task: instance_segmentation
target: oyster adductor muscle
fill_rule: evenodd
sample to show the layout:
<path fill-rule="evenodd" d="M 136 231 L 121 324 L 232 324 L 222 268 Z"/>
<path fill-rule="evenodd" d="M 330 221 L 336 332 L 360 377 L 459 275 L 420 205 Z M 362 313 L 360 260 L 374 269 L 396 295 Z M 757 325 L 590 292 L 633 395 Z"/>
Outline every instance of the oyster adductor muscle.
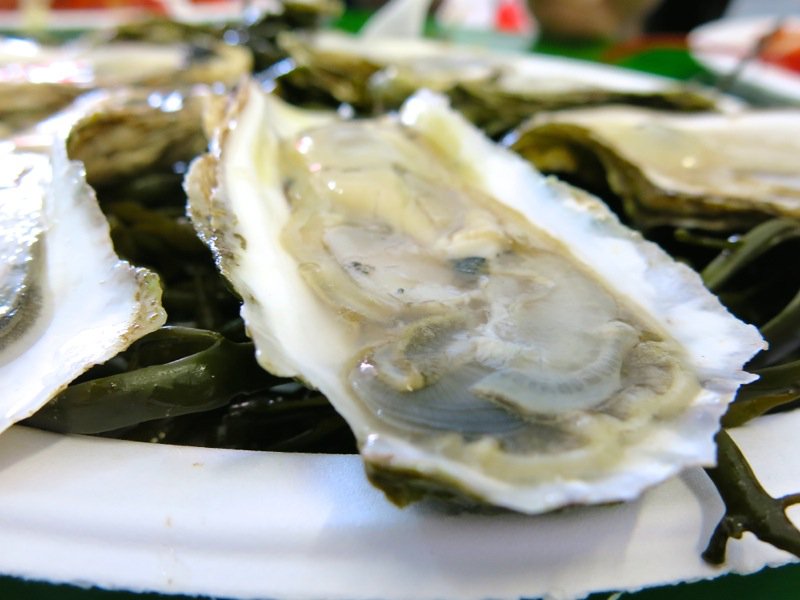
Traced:
<path fill-rule="evenodd" d="M 242 314 L 264 367 L 277 374 L 301 379 L 324 393 L 353 429 L 370 479 L 399 504 L 427 494 L 459 496 L 534 514 L 567 505 L 629 499 L 688 465 L 713 463 L 719 418 L 739 385 L 751 379 L 741 366 L 764 345 L 756 329 L 733 318 L 703 286 L 698 276 L 624 226 L 595 198 L 542 175 L 515 154 L 491 142 L 435 94 L 421 91 L 406 102 L 398 115 L 354 121 L 294 108 L 250 85 L 240 90 L 217 130 L 210 152 L 195 160 L 186 179 L 192 220 L 243 300 Z"/>
<path fill-rule="evenodd" d="M 109 226 L 97 203 L 93 190 L 86 184 L 81 163 L 67 160 L 65 148 L 57 145 L 51 155 L 13 152 L 4 152 L 0 169 L 0 345 L 0 431 L 32 414 L 91 366 L 104 362 L 126 348 L 130 343 L 161 326 L 166 318 L 161 302 L 161 288 L 157 275 L 145 269 L 133 267 L 115 254 L 109 234 Z"/>

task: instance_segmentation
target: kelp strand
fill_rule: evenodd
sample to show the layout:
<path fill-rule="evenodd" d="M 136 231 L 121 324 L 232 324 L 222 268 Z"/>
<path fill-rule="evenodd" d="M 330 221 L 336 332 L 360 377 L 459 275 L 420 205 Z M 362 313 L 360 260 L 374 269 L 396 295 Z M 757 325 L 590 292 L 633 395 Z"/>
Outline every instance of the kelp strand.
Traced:
<path fill-rule="evenodd" d="M 703 270 L 701 275 L 706 286 L 712 291 L 716 292 L 738 272 L 764 254 L 770 249 L 790 239 L 800 237 L 800 223 L 794 220 L 781 218 L 770 220 L 758 225 L 742 236 L 733 249 L 724 251 L 708 265 Z"/>
<path fill-rule="evenodd" d="M 764 490 L 747 461 L 727 432 L 723 429 L 717 435 L 717 466 L 706 470 L 725 504 L 725 514 L 715 529 L 702 556 L 709 563 L 716 565 L 724 563 L 728 539 L 740 539 L 745 530 L 755 534 L 758 538 L 800 557 L 800 532 L 787 517 L 785 511 L 791 505 L 800 503 L 800 494 L 793 494 L 780 498 L 773 498 Z M 789 302 L 777 314 L 761 326 L 761 333 L 770 344 L 769 350 L 763 351 L 750 362 L 748 368 L 759 376 L 758 380 L 741 388 L 721 422 L 726 429 L 740 426 L 771 411 L 796 403 L 800 397 L 800 359 L 777 364 L 796 352 L 800 343 L 800 292 L 796 292 Z M 769 251 L 800 236 L 800 223 L 790 219 L 773 219 L 757 226 L 736 240 L 732 247 L 727 247 L 701 272 L 704 281 L 711 291 L 718 291 L 735 280 L 737 276 Z M 757 289 L 750 288 L 720 295 L 723 300 L 737 298 L 737 304 L 748 298 L 757 298 Z M 789 279 L 784 284 L 798 290 L 800 282 Z M 764 368 L 757 368 L 764 365 L 775 365 Z"/>
<path fill-rule="evenodd" d="M 260 368 L 255 360 L 253 343 L 235 343 L 214 332 L 175 327 L 165 327 L 151 335 L 156 339 L 143 338 L 141 346 L 150 346 L 147 365 L 137 365 L 134 360 L 132 370 L 71 385 L 25 422 L 42 429 L 64 433 L 94 434 L 131 426 L 146 421 L 205 411 L 226 405 L 236 396 L 265 389 L 281 381 Z M 167 362 L 152 365 L 158 353 L 166 354 Z M 132 354 L 137 355 L 142 349 L 135 345 Z"/>
<path fill-rule="evenodd" d="M 800 557 L 800 534 L 786 515 L 786 509 L 795 504 L 800 504 L 800 494 L 793 494 L 774 499 L 763 489 L 742 453 L 724 429 L 716 436 L 718 461 L 716 468 L 706 470 L 720 494 L 725 505 L 725 513 L 714 531 L 702 556 L 709 564 L 720 565 L 725 561 L 727 543 L 730 538 L 739 539 L 746 530 L 755 534 L 759 539 Z"/>

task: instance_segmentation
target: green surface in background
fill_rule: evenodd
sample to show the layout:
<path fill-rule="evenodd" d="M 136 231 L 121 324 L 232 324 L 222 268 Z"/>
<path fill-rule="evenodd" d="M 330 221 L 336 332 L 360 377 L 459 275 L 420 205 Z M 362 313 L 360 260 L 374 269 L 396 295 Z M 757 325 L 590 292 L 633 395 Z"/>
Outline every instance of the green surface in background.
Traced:
<path fill-rule="evenodd" d="M 728 599 L 767 600 L 800 600 L 800 563 L 774 569 L 769 569 L 747 576 L 729 575 L 710 581 L 648 589 L 637 593 L 623 594 L 620 598 L 634 600 L 715 600 Z M 650 47 L 636 51 L 629 51 L 603 43 L 566 43 L 561 41 L 541 39 L 535 43 L 532 50 L 542 53 L 610 63 L 615 65 L 685 80 L 701 79 L 708 75 L 685 50 L 672 44 L 667 47 Z M 25 581 L 8 577 L 0 577 L 0 600 L 188 600 L 195 597 L 180 595 L 140 594 Z M 367 18 L 368 13 L 358 12 L 345 14 L 335 25 L 339 28 L 352 32 L 358 31 Z M 590 600 L 603 600 L 611 596 L 613 592 L 590 595 Z"/>

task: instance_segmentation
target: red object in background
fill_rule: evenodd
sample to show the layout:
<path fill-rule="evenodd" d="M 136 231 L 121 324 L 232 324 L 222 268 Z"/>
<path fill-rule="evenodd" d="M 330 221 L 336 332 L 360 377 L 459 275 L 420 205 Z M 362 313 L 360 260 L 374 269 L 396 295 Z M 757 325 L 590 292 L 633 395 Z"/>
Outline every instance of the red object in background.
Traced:
<path fill-rule="evenodd" d="M 136 0 L 132 1 L 128 0 L 51 0 L 50 5 L 51 9 L 56 10 L 89 10 L 130 8 L 143 9 L 154 12 L 163 13 L 167 13 L 161 1 L 159 0 Z"/>
<path fill-rule="evenodd" d="M 97 10 L 108 9 L 139 8 L 162 13 L 166 12 L 163 3 L 159 0 L 50 0 L 47 4 L 48 8 L 55 10 Z M 0 10 L 6 10 L 10 11 L 22 8 L 23 0 L 0 0 Z"/>
<path fill-rule="evenodd" d="M 532 21 L 525 4 L 519 0 L 499 0 L 496 10 L 494 27 L 498 31 L 508 33 L 530 33 L 532 29 Z"/>
<path fill-rule="evenodd" d="M 759 55 L 759 59 L 764 62 L 771 64 L 796 72 L 800 73 L 800 27 L 794 26 L 784 26 L 772 35 L 766 41 Z"/>

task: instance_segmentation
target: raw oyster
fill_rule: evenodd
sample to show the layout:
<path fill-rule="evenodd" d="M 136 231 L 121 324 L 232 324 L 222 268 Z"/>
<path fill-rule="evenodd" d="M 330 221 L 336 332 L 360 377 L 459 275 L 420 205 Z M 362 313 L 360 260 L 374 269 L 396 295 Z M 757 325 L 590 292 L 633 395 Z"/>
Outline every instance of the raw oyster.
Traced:
<path fill-rule="evenodd" d="M 688 465 L 713 463 L 719 419 L 740 384 L 752 379 L 741 366 L 764 345 L 756 329 L 733 318 L 704 287 L 696 274 L 626 228 L 597 199 L 539 174 L 518 156 L 486 139 L 439 96 L 426 91 L 409 98 L 398 115 L 345 122 L 328 113 L 301 111 L 263 93 L 254 84 L 239 91 L 212 142 L 212 150 L 195 161 L 186 179 L 191 218 L 243 300 L 242 315 L 257 347 L 259 363 L 275 374 L 299 378 L 322 391 L 353 428 L 370 479 L 400 505 L 428 494 L 459 496 L 534 514 L 567 505 L 629 499 Z"/>
<path fill-rule="evenodd" d="M 188 162 L 202 152 L 207 144 L 202 121 L 204 102 L 213 96 L 213 92 L 205 87 L 195 86 L 184 91 L 170 91 L 164 92 L 133 89 L 119 92 L 78 120 L 70 127 L 67 139 L 67 152 L 72 159 L 79 160 L 85 165 L 87 180 L 93 186 L 107 184 L 127 177 L 138 176 L 153 170 L 168 168 L 179 162 Z"/>
<path fill-rule="evenodd" d="M 152 171 L 170 169 L 199 155 L 207 146 L 207 137 L 203 129 L 204 106 L 216 99 L 224 101 L 224 95 L 205 85 L 196 85 L 180 90 L 158 90 L 143 88 L 123 88 L 93 90 L 82 95 L 66 107 L 30 128 L 14 133 L 1 145 L 29 152 L 49 152 L 53 139 L 66 140 L 68 156 L 83 163 L 88 183 L 96 187 L 132 177 L 140 177 Z"/>
<path fill-rule="evenodd" d="M 279 33 L 288 30 L 314 30 L 341 16 L 345 4 L 340 0 L 262 0 L 244 4 L 233 22 L 220 23 L 221 16 L 216 8 L 211 7 L 214 14 L 204 23 L 198 6 L 173 6 L 172 19 L 158 17 L 124 24 L 109 31 L 102 31 L 95 38 L 100 42 L 127 40 L 144 41 L 162 44 L 189 43 L 195 46 L 209 46 L 224 40 L 228 44 L 244 46 L 252 53 L 255 71 L 262 71 L 285 57 L 285 53 L 278 47 L 276 39 Z"/>
<path fill-rule="evenodd" d="M 800 113 L 796 110 L 752 110 L 729 114 L 677 114 L 631 107 L 613 106 L 539 114 L 520 128 L 510 140 L 512 147 L 542 170 L 570 174 L 579 179 L 605 178 L 612 189 L 622 197 L 627 212 L 636 223 L 644 227 L 665 224 L 712 229 L 732 229 L 752 225 L 771 216 L 800 217 L 800 168 L 795 157 L 800 153 Z"/>
<path fill-rule="evenodd" d="M 248 50 L 219 42 L 212 46 L 199 48 L 188 44 L 162 45 L 144 42 L 122 41 L 99 45 L 78 42 L 60 47 L 45 47 L 26 40 L 0 37 L 0 136 L 29 126 L 65 106 L 79 95 L 91 89 L 125 86 L 176 87 L 200 83 L 233 85 L 243 76 L 250 73 L 252 58 Z"/>
<path fill-rule="evenodd" d="M 162 44 L 134 41 L 119 41 L 100 44 L 79 41 L 62 46 L 54 47 L 42 46 L 30 41 L 11 38 L 0 38 L 0 82 L 58 83 L 88 87 L 108 87 L 133 84 L 154 86 L 221 82 L 228 85 L 236 83 L 241 76 L 249 71 L 252 61 L 247 50 L 221 43 L 208 47 L 199 48 L 189 44 Z"/>
<path fill-rule="evenodd" d="M 708 109 L 717 105 L 717 98 L 705 91 L 653 76 L 628 74 L 602 65 L 547 56 L 493 51 L 483 48 L 422 39 L 375 37 L 363 38 L 330 31 L 310 33 L 285 33 L 278 39 L 297 66 L 283 78 L 286 85 L 303 89 L 322 90 L 337 100 L 367 111 L 397 107 L 414 91 L 425 88 L 448 94 L 454 107 L 491 135 L 497 135 L 517 125 L 536 111 L 607 103 L 616 101 L 686 110 Z"/>
<path fill-rule="evenodd" d="M 5 153 L 0 180 L 0 319 L 0 431 L 33 413 L 92 365 L 106 361 L 138 338 L 160 327 L 166 319 L 160 303 L 161 289 L 156 275 L 146 270 L 134 268 L 119 259 L 113 251 L 107 222 L 97 205 L 94 194 L 84 181 L 80 163 L 68 161 L 63 147 L 56 147 L 51 158 L 41 154 Z"/>

